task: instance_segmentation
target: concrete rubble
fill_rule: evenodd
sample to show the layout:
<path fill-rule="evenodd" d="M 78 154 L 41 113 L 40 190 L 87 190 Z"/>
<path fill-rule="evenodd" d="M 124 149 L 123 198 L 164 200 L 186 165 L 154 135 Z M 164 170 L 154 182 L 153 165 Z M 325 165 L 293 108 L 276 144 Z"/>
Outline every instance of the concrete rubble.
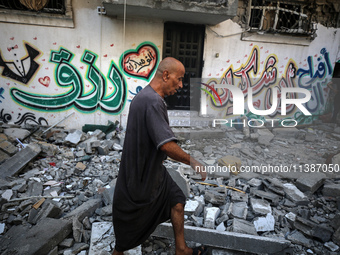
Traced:
<path fill-rule="evenodd" d="M 185 207 L 185 234 L 189 246 L 208 245 L 211 254 L 340 254 L 340 169 L 339 138 L 340 129 L 333 124 L 316 122 L 309 127 L 293 128 L 270 128 L 239 130 L 232 128 L 174 128 L 181 148 L 206 164 L 208 179 L 202 183 L 199 177 L 189 166 L 167 159 L 164 163 L 169 172 L 187 196 L 187 203 Z M 0 129 L 0 254 L 97 255 L 107 255 L 112 253 L 115 241 L 112 223 L 112 199 L 122 151 L 125 133 L 118 125 L 115 130 L 105 133 L 98 128 L 91 131 L 71 130 L 55 127 L 43 133 L 45 127 L 21 127 L 3 123 Z M 125 254 L 174 254 L 174 243 L 171 223 L 162 223 L 146 242 Z"/>

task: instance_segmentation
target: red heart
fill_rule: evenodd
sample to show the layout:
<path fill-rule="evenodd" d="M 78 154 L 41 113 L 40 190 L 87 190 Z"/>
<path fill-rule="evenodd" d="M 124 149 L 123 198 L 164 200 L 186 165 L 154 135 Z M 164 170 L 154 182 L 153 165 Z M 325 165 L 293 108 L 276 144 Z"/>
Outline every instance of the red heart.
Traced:
<path fill-rule="evenodd" d="M 149 44 L 139 45 L 135 51 L 131 51 L 125 55 L 121 62 L 125 72 L 132 76 L 140 77 L 144 78 L 149 79 L 154 72 L 158 61 L 158 54 L 157 50 L 153 45 Z"/>
<path fill-rule="evenodd" d="M 261 103 L 260 99 L 255 102 L 253 102 L 253 105 L 257 108 L 259 108 Z"/>
<path fill-rule="evenodd" d="M 259 49 L 263 49 L 263 45 L 262 47 Z"/>
<path fill-rule="evenodd" d="M 240 59 L 239 61 L 236 62 L 239 63 L 240 63 Z"/>
<path fill-rule="evenodd" d="M 248 46 L 253 46 L 253 43 L 252 43 Z"/>
<path fill-rule="evenodd" d="M 42 61 L 45 61 L 45 59 L 42 59 Z"/>
<path fill-rule="evenodd" d="M 46 76 L 44 78 L 40 78 L 38 79 L 39 83 L 41 83 L 43 86 L 48 87 L 50 83 L 50 77 Z"/>
<path fill-rule="evenodd" d="M 109 87 L 110 90 L 114 89 L 112 88 L 114 87 Z"/>
<path fill-rule="evenodd" d="M 53 45 L 56 45 L 58 43 L 54 42 Z"/>
<path fill-rule="evenodd" d="M 107 57 L 107 54 L 106 54 L 102 57 Z"/>
<path fill-rule="evenodd" d="M 80 48 L 80 45 L 77 45 L 76 48 Z"/>
<path fill-rule="evenodd" d="M 35 89 L 35 86 L 32 86 L 33 89 Z"/>
<path fill-rule="evenodd" d="M 46 67 L 45 69 L 48 70 L 50 68 Z"/>
<path fill-rule="evenodd" d="M 90 85 L 86 85 L 86 87 L 90 87 Z"/>
<path fill-rule="evenodd" d="M 10 83 L 6 83 L 6 85 L 10 85 Z"/>
<path fill-rule="evenodd" d="M 84 69 L 84 66 L 81 66 L 80 69 Z"/>
<path fill-rule="evenodd" d="M 14 37 L 11 37 L 10 40 L 14 40 Z"/>
<path fill-rule="evenodd" d="M 248 57 L 247 53 L 244 57 Z"/>
<path fill-rule="evenodd" d="M 32 38 L 35 40 L 37 40 L 37 37 Z"/>
<path fill-rule="evenodd" d="M 113 44 L 109 45 L 112 47 L 115 45 Z"/>
<path fill-rule="evenodd" d="M 230 61 L 230 59 L 229 59 L 225 62 L 229 63 Z"/>

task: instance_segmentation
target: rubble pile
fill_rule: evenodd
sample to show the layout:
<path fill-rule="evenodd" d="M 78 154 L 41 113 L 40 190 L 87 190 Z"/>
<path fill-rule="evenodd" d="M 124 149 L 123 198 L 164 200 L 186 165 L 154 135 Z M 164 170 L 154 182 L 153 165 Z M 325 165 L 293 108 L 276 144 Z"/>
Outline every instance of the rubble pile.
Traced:
<path fill-rule="evenodd" d="M 188 166 L 168 159 L 164 163 L 171 175 L 181 187 L 188 197 L 185 209 L 185 226 L 213 230 L 213 233 L 236 233 L 245 234 L 255 238 L 266 237 L 277 240 L 285 240 L 294 254 L 338 254 L 340 250 L 340 177 L 339 168 L 335 167 L 340 161 L 339 146 L 340 128 L 332 124 L 318 123 L 312 126 L 298 129 L 294 128 L 285 128 L 241 130 L 230 128 L 219 130 L 220 138 L 213 137 L 214 130 L 196 128 L 200 138 L 194 137 L 181 138 L 182 130 L 174 130 L 179 139 L 180 146 L 197 159 L 205 163 L 209 178 L 202 183 L 199 176 Z M 91 254 L 111 254 L 114 246 L 114 236 L 111 222 L 113 194 L 124 140 L 124 131 L 118 128 L 105 134 L 100 128 L 91 131 L 69 130 L 56 127 L 45 132 L 42 128 L 24 128 L 3 124 L 0 136 L 0 254 Z M 128 254 L 170 254 L 174 252 L 174 243 L 171 237 L 158 237 L 154 234 L 141 246 Z M 252 247 L 233 247 L 227 246 L 216 248 L 211 240 L 211 254 L 236 254 L 251 253 Z M 209 237 L 204 244 L 209 245 Z"/>

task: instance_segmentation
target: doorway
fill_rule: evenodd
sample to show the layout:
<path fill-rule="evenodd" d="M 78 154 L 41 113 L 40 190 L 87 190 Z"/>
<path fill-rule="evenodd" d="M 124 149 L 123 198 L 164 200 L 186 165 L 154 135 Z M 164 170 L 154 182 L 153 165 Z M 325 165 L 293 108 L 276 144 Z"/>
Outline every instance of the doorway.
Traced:
<path fill-rule="evenodd" d="M 203 51 L 205 31 L 205 25 L 196 25 L 180 23 L 165 23 L 164 30 L 164 34 L 163 57 L 173 57 L 182 62 L 186 70 L 183 82 L 183 88 L 179 90 L 176 94 L 166 97 L 165 100 L 168 106 L 168 110 L 186 110 L 199 111 L 200 103 L 200 84 L 190 84 L 190 78 L 200 78 L 202 73 L 203 63 Z"/>

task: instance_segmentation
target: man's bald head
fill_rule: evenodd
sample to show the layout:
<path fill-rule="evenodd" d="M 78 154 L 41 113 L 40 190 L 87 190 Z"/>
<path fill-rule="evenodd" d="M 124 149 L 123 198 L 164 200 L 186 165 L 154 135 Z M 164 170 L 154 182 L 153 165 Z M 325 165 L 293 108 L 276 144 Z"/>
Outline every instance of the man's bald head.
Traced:
<path fill-rule="evenodd" d="M 171 73 L 181 68 L 184 68 L 183 64 L 178 60 L 172 57 L 167 57 L 161 61 L 157 69 L 157 73 L 158 72 L 161 74 L 166 70 Z"/>

